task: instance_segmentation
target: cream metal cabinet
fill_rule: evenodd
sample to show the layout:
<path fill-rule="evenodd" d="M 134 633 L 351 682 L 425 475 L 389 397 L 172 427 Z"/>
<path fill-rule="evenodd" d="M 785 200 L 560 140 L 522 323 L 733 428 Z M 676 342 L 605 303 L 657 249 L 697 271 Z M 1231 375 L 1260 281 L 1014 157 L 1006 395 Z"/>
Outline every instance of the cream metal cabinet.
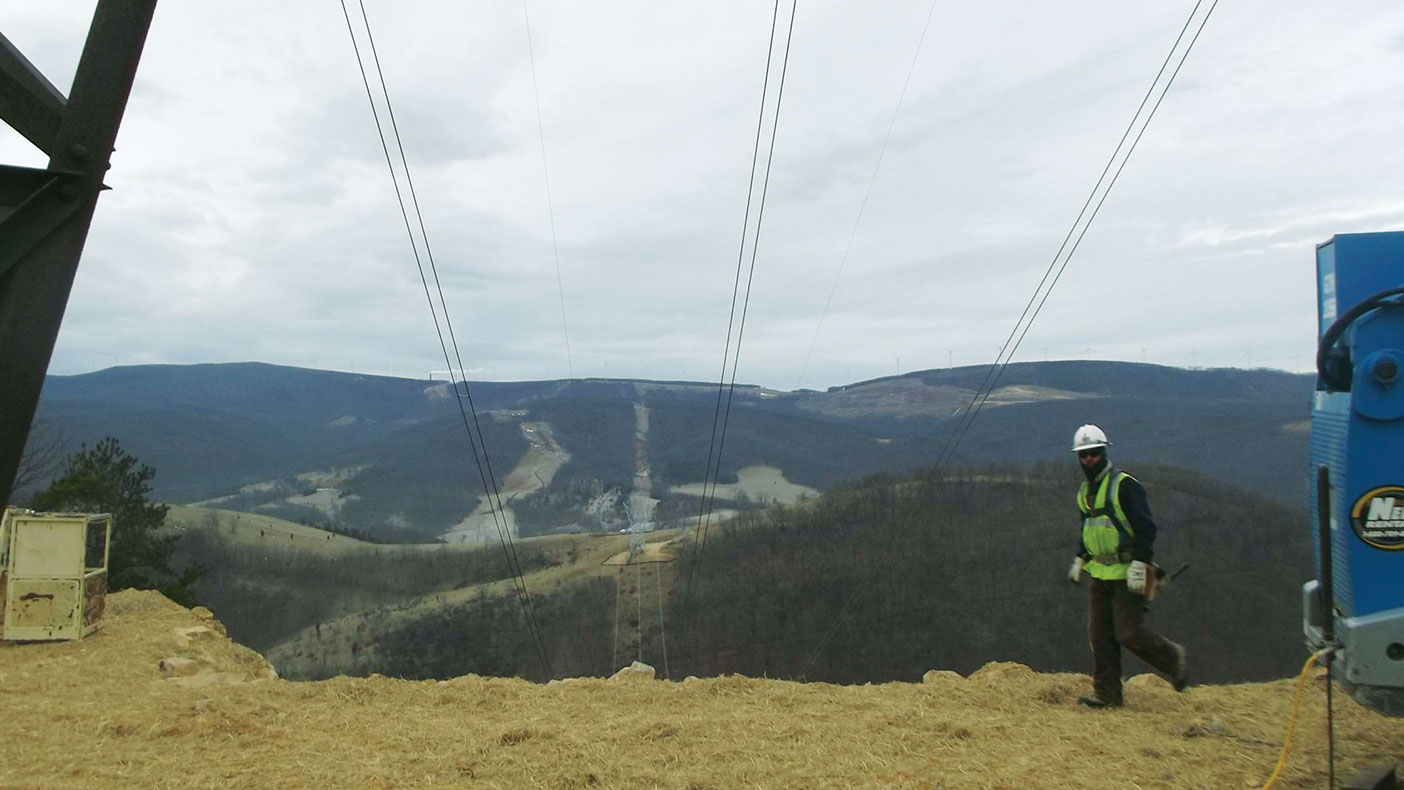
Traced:
<path fill-rule="evenodd" d="M 112 517 L 106 514 L 41 513 L 9 507 L 0 521 L 0 610 L 4 614 L 0 638 L 8 640 L 49 640 L 80 639 L 97 629 L 105 604 L 108 556 Z"/>

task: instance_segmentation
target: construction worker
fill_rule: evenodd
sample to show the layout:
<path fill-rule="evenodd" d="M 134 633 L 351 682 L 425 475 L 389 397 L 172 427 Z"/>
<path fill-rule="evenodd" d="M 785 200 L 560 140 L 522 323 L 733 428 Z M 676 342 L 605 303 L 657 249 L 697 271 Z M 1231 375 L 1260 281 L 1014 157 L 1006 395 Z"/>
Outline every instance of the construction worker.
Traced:
<path fill-rule="evenodd" d="M 1188 684 L 1186 652 L 1183 647 L 1151 631 L 1146 622 L 1148 599 L 1155 583 L 1153 548 L 1156 532 L 1143 486 L 1133 477 L 1111 466 L 1106 449 L 1111 444 L 1099 426 L 1088 424 L 1077 428 L 1072 444 L 1085 478 L 1076 496 L 1082 524 L 1080 546 L 1067 575 L 1071 583 L 1078 584 L 1084 572 L 1089 578 L 1089 638 L 1093 661 L 1093 695 L 1080 697 L 1079 703 L 1090 708 L 1118 707 L 1123 703 L 1121 651 L 1122 646 L 1169 678 L 1177 691 L 1182 691 Z"/>

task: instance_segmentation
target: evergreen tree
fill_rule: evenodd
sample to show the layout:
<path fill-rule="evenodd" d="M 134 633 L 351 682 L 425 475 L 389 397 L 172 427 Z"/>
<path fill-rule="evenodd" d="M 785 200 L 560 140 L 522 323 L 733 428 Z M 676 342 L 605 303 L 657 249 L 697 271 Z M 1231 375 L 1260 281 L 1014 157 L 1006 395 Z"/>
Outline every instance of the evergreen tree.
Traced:
<path fill-rule="evenodd" d="M 193 566 L 178 573 L 170 566 L 179 536 L 162 531 L 169 506 L 151 502 L 149 496 L 155 471 L 122 449 L 117 439 L 108 436 L 89 449 L 87 445 L 65 458 L 63 474 L 31 500 L 30 507 L 36 510 L 99 513 L 110 513 L 113 519 L 109 550 L 108 587 L 111 592 L 129 588 L 157 589 L 171 599 L 186 605 L 194 604 L 194 584 L 204 570 Z"/>

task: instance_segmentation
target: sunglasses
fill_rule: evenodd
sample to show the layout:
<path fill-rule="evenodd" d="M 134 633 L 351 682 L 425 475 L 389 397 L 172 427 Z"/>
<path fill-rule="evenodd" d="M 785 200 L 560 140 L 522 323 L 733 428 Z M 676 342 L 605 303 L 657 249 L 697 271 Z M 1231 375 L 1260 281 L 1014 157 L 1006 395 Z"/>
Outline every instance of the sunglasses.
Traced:
<path fill-rule="evenodd" d="M 1101 456 L 1103 453 L 1103 448 L 1091 448 L 1077 451 L 1077 456 L 1080 458 L 1089 458 Z"/>

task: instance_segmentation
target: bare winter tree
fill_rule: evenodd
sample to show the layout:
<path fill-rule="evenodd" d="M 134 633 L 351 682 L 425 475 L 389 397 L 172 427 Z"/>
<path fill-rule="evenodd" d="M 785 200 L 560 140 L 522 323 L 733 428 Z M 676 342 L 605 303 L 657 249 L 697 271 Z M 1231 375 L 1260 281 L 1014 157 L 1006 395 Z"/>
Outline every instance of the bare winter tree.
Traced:
<path fill-rule="evenodd" d="M 62 434 L 49 423 L 41 418 L 36 418 L 33 424 L 17 470 L 9 498 L 11 504 L 24 503 L 41 487 L 55 477 L 61 468 L 64 458 Z"/>

